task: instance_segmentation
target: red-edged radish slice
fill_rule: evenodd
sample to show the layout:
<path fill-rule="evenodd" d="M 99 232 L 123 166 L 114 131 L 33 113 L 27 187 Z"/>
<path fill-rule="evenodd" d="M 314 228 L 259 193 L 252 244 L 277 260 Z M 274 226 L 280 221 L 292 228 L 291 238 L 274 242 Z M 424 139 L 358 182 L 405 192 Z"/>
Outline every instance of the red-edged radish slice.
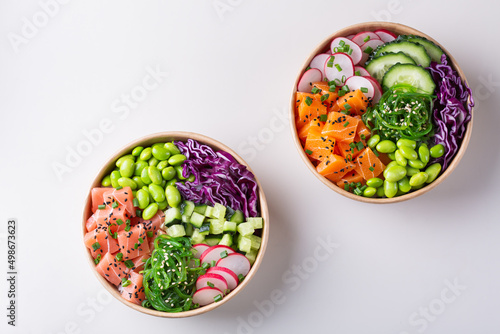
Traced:
<path fill-rule="evenodd" d="M 368 31 L 364 31 L 357 34 L 351 40 L 360 46 L 361 46 L 365 43 L 370 40 L 380 40 L 379 36 L 373 32 Z"/>
<path fill-rule="evenodd" d="M 211 265 L 212 261 L 218 262 L 217 261 L 222 258 L 224 252 L 226 252 L 228 255 L 234 253 L 235 251 L 229 247 L 222 245 L 216 245 L 211 247 L 210 247 L 204 251 L 200 257 L 201 263 L 207 263 Z"/>
<path fill-rule="evenodd" d="M 221 290 L 220 290 L 214 287 L 214 288 L 209 287 L 205 287 L 196 291 L 193 295 L 193 304 L 199 304 L 200 306 L 204 306 L 212 303 L 216 301 L 213 299 L 219 295 L 223 298 L 224 294 Z"/>
<path fill-rule="evenodd" d="M 384 43 L 390 42 L 396 39 L 397 37 L 395 34 L 387 30 L 383 29 L 378 29 L 380 30 L 375 30 L 374 32 Z"/>
<path fill-rule="evenodd" d="M 382 88 L 380 84 L 376 79 L 370 76 L 367 76 L 366 79 L 370 80 L 373 85 L 374 89 L 374 95 L 372 101 L 374 103 L 378 103 L 382 95 Z"/>
<path fill-rule="evenodd" d="M 315 68 L 311 68 L 304 73 L 299 81 L 297 90 L 300 92 L 310 93 L 312 89 L 312 83 L 322 81 L 323 78 L 322 71 L 319 70 Z"/>
<path fill-rule="evenodd" d="M 323 53 L 315 56 L 312 60 L 309 66 L 314 69 L 317 69 L 321 71 L 322 77 L 326 76 L 325 75 L 324 71 L 324 67 L 326 62 L 329 58 L 331 54 Z M 317 79 L 316 83 L 318 81 Z"/>
<path fill-rule="evenodd" d="M 330 47 L 332 54 L 340 51 L 337 51 L 341 44 L 349 45 L 350 49 L 352 49 L 352 53 L 350 55 L 348 54 L 351 58 L 353 62 L 354 65 L 358 64 L 362 57 L 362 53 L 361 48 L 357 44 L 350 40 L 346 38 L 340 37 L 336 37 L 338 38 L 333 39 L 331 43 Z"/>
<path fill-rule="evenodd" d="M 359 72 L 359 75 L 364 77 L 369 76 L 370 76 L 370 73 L 363 67 L 359 66 L 355 66 L 354 71 L 355 69 L 355 75 L 357 75 L 356 72 Z"/>
<path fill-rule="evenodd" d="M 224 292 L 228 289 L 228 285 L 224 277 L 221 275 L 213 273 L 206 273 L 206 274 L 199 276 L 196 282 L 196 289 L 199 290 L 203 288 L 208 286 L 213 287 L 208 284 L 214 285 L 212 286 Z"/>
<path fill-rule="evenodd" d="M 224 267 L 220 267 L 216 266 L 217 267 L 212 267 L 207 270 L 207 274 L 210 273 L 218 274 L 224 277 L 226 281 L 227 285 L 230 290 L 233 290 L 238 285 L 239 281 L 238 277 L 237 276 L 233 271 L 229 269 Z"/>
<path fill-rule="evenodd" d="M 237 276 L 241 275 L 246 276 L 251 268 L 251 265 L 248 259 L 243 255 L 239 253 L 233 253 L 224 258 L 222 258 L 217 262 L 216 267 L 224 267 L 229 269 L 234 272 Z"/>
<path fill-rule="evenodd" d="M 373 50 L 374 50 L 379 46 L 383 44 L 384 44 L 384 42 L 380 40 L 370 40 L 361 46 L 362 52 L 363 50 L 363 55 L 361 61 L 360 60 L 360 65 L 364 65 L 364 64 Z M 371 52 L 366 52 L 368 48 L 369 51 Z M 370 49 L 369 48 L 371 48 L 371 51 Z"/>
<path fill-rule="evenodd" d="M 354 75 L 354 66 L 351 57 L 343 53 L 335 53 L 331 55 L 334 57 L 332 67 L 328 67 L 329 60 L 325 64 L 325 68 L 324 72 L 329 81 L 332 81 L 337 79 L 341 81 L 343 77 L 347 78 Z"/>
<path fill-rule="evenodd" d="M 210 246 L 206 244 L 196 244 L 192 246 L 193 250 L 194 258 L 199 259 L 205 250 L 206 250 L 211 247 Z"/>
<path fill-rule="evenodd" d="M 345 37 L 346 38 L 352 40 L 352 39 L 355 35 L 356 34 L 352 34 Z"/>
<path fill-rule="evenodd" d="M 345 85 L 347 85 L 348 86 L 350 90 L 355 90 L 365 88 L 362 90 L 367 90 L 367 92 L 363 92 L 366 97 L 370 99 L 372 99 L 375 93 L 375 90 L 373 85 L 370 80 L 369 81 L 366 77 L 356 76 L 351 76 L 345 81 Z"/>

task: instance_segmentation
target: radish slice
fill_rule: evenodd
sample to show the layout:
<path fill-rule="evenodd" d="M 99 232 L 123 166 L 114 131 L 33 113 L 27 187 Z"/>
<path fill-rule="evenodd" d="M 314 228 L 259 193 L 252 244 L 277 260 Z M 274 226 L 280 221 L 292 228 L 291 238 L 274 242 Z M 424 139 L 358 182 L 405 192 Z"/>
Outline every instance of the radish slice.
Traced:
<path fill-rule="evenodd" d="M 347 85 L 348 86 L 350 90 L 355 90 L 363 88 L 365 88 L 369 91 L 363 92 L 366 97 L 370 99 L 374 98 L 375 91 L 374 87 L 370 80 L 369 81 L 366 77 L 356 76 L 351 76 L 345 81 L 345 85 Z"/>
<path fill-rule="evenodd" d="M 350 55 L 354 65 L 358 64 L 362 57 L 362 53 L 361 48 L 357 44 L 350 40 L 346 38 L 340 37 L 338 37 L 332 40 L 330 47 L 332 54 L 337 52 L 339 51 L 335 50 L 339 48 L 341 44 L 349 45 L 350 49 L 352 49 L 352 53 Z"/>
<path fill-rule="evenodd" d="M 372 101 L 374 103 L 378 103 L 382 95 L 382 88 L 381 86 L 376 79 L 370 76 L 367 76 L 366 79 L 371 80 L 369 81 L 373 84 L 374 90 L 374 95 Z"/>
<path fill-rule="evenodd" d="M 395 34 L 387 30 L 383 29 L 378 29 L 380 30 L 375 30 L 374 32 L 384 43 L 390 42 L 396 39 L 397 37 Z"/>
<path fill-rule="evenodd" d="M 202 264 L 205 263 L 211 264 L 213 260 L 214 261 L 217 262 L 222 257 L 222 253 L 227 252 L 228 255 L 234 253 L 235 251 L 229 247 L 222 245 L 217 245 L 208 248 L 201 254 L 200 259 Z"/>
<path fill-rule="evenodd" d="M 205 244 L 196 244 L 192 246 L 194 255 L 194 258 L 199 259 L 205 250 L 206 250 L 211 247 Z"/>
<path fill-rule="evenodd" d="M 314 69 L 317 69 L 321 71 L 322 77 L 324 77 L 325 76 L 324 69 L 326 61 L 328 60 L 331 54 L 323 53 L 315 56 L 312 60 L 309 66 Z M 316 82 L 319 81 L 321 80 L 316 80 Z"/>
<path fill-rule="evenodd" d="M 224 267 L 232 271 L 239 277 L 240 274 L 246 277 L 251 267 L 251 265 L 248 259 L 243 255 L 239 253 L 233 253 L 224 258 L 222 258 L 217 262 L 216 267 Z"/>
<path fill-rule="evenodd" d="M 233 290 L 238 285 L 239 281 L 239 280 L 237 276 L 233 271 L 229 269 L 224 267 L 220 267 L 216 266 L 217 267 L 212 267 L 207 270 L 207 274 L 212 273 L 220 275 L 225 278 L 227 285 L 230 290 Z"/>
<path fill-rule="evenodd" d="M 352 40 L 352 39 L 355 35 L 356 34 L 352 34 L 345 37 L 346 38 L 350 40 Z"/>
<path fill-rule="evenodd" d="M 310 93 L 312 89 L 312 83 L 322 81 L 323 78 L 322 71 L 319 70 L 315 68 L 311 68 L 303 74 L 298 84 L 298 91 L 301 92 Z"/>
<path fill-rule="evenodd" d="M 199 304 L 200 306 L 204 306 L 212 303 L 216 300 L 213 299 L 219 295 L 222 297 L 224 295 L 222 291 L 214 287 L 214 288 L 209 287 L 205 287 L 196 291 L 193 295 L 193 303 L 195 304 Z"/>
<path fill-rule="evenodd" d="M 365 50 L 369 48 L 370 48 L 373 50 L 374 50 L 379 46 L 383 44 L 384 44 L 384 42 L 380 40 L 370 40 L 361 46 L 362 52 L 363 50 L 363 55 L 361 61 L 360 60 L 360 65 L 364 65 L 364 64 L 368 58 L 371 53 L 366 53 Z"/>
<path fill-rule="evenodd" d="M 355 66 L 354 71 L 355 69 L 355 75 L 357 71 L 358 73 L 359 71 L 359 75 L 364 77 L 366 76 L 370 76 L 370 73 L 363 67 L 359 66 Z"/>
<path fill-rule="evenodd" d="M 199 290 L 205 287 L 209 286 L 209 284 L 214 285 L 212 286 L 224 292 L 228 289 L 228 285 L 224 277 L 221 275 L 213 273 L 206 273 L 206 274 L 199 276 L 196 282 L 196 289 Z"/>
<path fill-rule="evenodd" d="M 354 75 L 354 66 L 351 57 L 343 53 L 335 53 L 331 55 L 334 57 L 332 68 L 328 66 L 328 60 L 325 64 L 325 69 L 324 71 L 329 81 L 337 80 L 342 81 L 343 77 L 347 78 Z"/>
<path fill-rule="evenodd" d="M 368 41 L 373 40 L 380 40 L 379 36 L 373 32 L 368 31 L 364 31 L 357 34 L 351 40 L 360 46 L 361 46 Z"/>

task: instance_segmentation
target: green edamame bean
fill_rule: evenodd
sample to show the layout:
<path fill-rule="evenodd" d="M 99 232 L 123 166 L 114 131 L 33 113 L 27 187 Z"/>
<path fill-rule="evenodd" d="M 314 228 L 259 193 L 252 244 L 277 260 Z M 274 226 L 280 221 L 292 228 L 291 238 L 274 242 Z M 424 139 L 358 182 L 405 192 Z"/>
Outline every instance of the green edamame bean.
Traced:
<path fill-rule="evenodd" d="M 165 161 L 160 161 L 156 167 L 161 171 L 169 165 L 167 160 L 163 160 Z"/>
<path fill-rule="evenodd" d="M 159 146 L 164 147 L 165 145 L 165 143 L 154 143 L 151 147 L 153 148 Z"/>
<path fill-rule="evenodd" d="M 424 171 L 428 174 L 428 177 L 426 181 L 426 183 L 430 183 L 434 181 L 437 177 L 441 171 L 442 166 L 438 163 L 435 163 L 431 165 Z"/>
<path fill-rule="evenodd" d="M 143 190 L 147 193 L 149 197 L 149 201 L 150 203 L 154 202 L 154 200 L 152 196 L 149 191 L 149 187 L 148 186 L 144 186 L 143 188 L 142 186 L 142 190 Z"/>
<path fill-rule="evenodd" d="M 122 187 L 129 187 L 133 190 L 137 189 L 137 184 L 131 179 L 127 177 L 123 177 L 123 176 L 118 179 L 118 184 Z"/>
<path fill-rule="evenodd" d="M 152 183 L 159 185 L 162 183 L 162 179 L 161 172 L 154 166 L 149 166 L 147 170 L 148 170 L 148 175 Z"/>
<path fill-rule="evenodd" d="M 110 175 L 107 175 L 102 179 L 101 184 L 103 187 L 109 187 L 111 184 L 111 180 Z"/>
<path fill-rule="evenodd" d="M 384 193 L 386 197 L 391 198 L 395 196 L 397 194 L 398 190 L 398 184 L 395 182 L 391 182 L 385 179 L 383 187 L 384 189 Z"/>
<path fill-rule="evenodd" d="M 409 147 L 413 149 L 417 148 L 416 147 L 416 141 L 408 139 L 402 138 L 397 141 L 397 147 L 400 148 L 403 146 Z"/>
<path fill-rule="evenodd" d="M 131 177 L 134 175 L 135 167 L 135 163 L 133 159 L 126 159 L 121 163 L 120 170 L 120 174 L 124 177 L 130 178 Z"/>
<path fill-rule="evenodd" d="M 177 147 L 173 142 L 168 142 L 170 143 L 165 143 L 164 146 L 170 153 L 172 155 L 180 154 L 181 153 L 179 149 Z"/>
<path fill-rule="evenodd" d="M 407 176 L 411 177 L 412 176 L 418 173 L 419 171 L 420 173 L 420 170 L 407 165 L 406 167 L 407 171 Z"/>
<path fill-rule="evenodd" d="M 370 187 L 377 188 L 382 186 L 383 184 L 383 180 L 379 178 L 375 177 L 376 178 L 372 178 L 368 180 L 367 179 L 366 185 Z"/>
<path fill-rule="evenodd" d="M 376 192 L 377 197 L 381 198 L 385 196 L 385 194 L 384 187 L 382 186 L 378 188 L 377 189 L 377 194 Z"/>
<path fill-rule="evenodd" d="M 145 169 L 144 167 L 141 173 L 141 180 L 142 180 L 144 184 L 148 185 L 153 182 L 150 179 L 148 171 L 149 167 L 146 167 Z"/>
<path fill-rule="evenodd" d="M 368 139 L 367 143 L 368 147 L 372 148 L 373 149 L 380 141 L 380 137 L 379 135 L 375 135 Z"/>
<path fill-rule="evenodd" d="M 171 185 L 174 186 L 175 186 L 176 183 L 179 182 L 175 177 L 174 179 L 172 179 L 169 181 L 168 181 L 166 185 L 167 185 L 167 187 Z"/>
<path fill-rule="evenodd" d="M 150 197 L 149 193 L 142 189 L 139 189 L 136 194 L 136 197 L 139 203 L 139 207 L 142 211 L 143 210 L 149 205 L 150 201 Z"/>
<path fill-rule="evenodd" d="M 135 176 L 131 179 L 135 182 L 136 182 L 138 188 L 143 188 L 141 187 L 145 186 L 145 183 L 141 180 L 143 179 L 139 176 Z"/>
<path fill-rule="evenodd" d="M 419 159 L 421 160 L 426 166 L 430 159 L 430 153 L 428 148 L 426 144 L 421 144 L 418 150 Z"/>
<path fill-rule="evenodd" d="M 428 178 L 428 174 L 424 172 L 419 172 L 411 177 L 409 181 L 409 184 L 413 187 L 417 187 L 424 184 L 427 180 Z"/>
<path fill-rule="evenodd" d="M 390 159 L 394 161 L 395 160 L 396 160 L 395 156 L 395 152 L 390 152 L 392 153 L 388 153 L 387 155 Z"/>
<path fill-rule="evenodd" d="M 366 197 L 370 197 L 370 198 L 374 196 L 376 194 L 377 190 L 376 188 L 372 187 L 367 187 L 363 192 L 363 196 Z"/>
<path fill-rule="evenodd" d="M 376 145 L 377 152 L 378 151 L 382 153 L 391 153 L 395 151 L 396 149 L 397 148 L 395 143 L 390 140 L 384 140 L 380 142 Z"/>
<path fill-rule="evenodd" d="M 142 218 L 146 220 L 148 220 L 152 218 L 157 212 L 159 208 L 157 203 L 150 203 L 144 210 L 142 214 Z"/>
<path fill-rule="evenodd" d="M 170 153 L 165 147 L 163 143 L 162 145 L 159 145 L 153 146 L 152 151 L 153 158 L 154 157 L 160 161 L 164 161 L 168 159 L 170 157 Z"/>
<path fill-rule="evenodd" d="M 151 166 L 157 166 L 157 165 L 159 162 L 159 160 L 153 157 L 148 160 L 148 165 Z"/>
<path fill-rule="evenodd" d="M 142 160 L 138 160 L 135 164 L 135 168 L 134 175 L 139 176 L 141 176 L 141 173 L 144 168 L 148 166 L 148 164 L 147 162 Z"/>
<path fill-rule="evenodd" d="M 421 185 L 413 187 L 412 186 L 412 190 L 418 190 L 424 187 L 425 184 L 421 184 Z"/>
<path fill-rule="evenodd" d="M 116 188 L 120 186 L 118 182 L 118 179 L 121 178 L 121 175 L 119 171 L 116 170 L 111 172 L 110 177 L 111 184 L 113 188 Z"/>
<path fill-rule="evenodd" d="M 168 181 L 172 179 L 176 176 L 176 171 L 174 167 L 170 166 L 168 167 L 167 167 L 161 171 L 163 179 L 167 181 Z"/>
<path fill-rule="evenodd" d="M 150 159 L 152 155 L 152 151 L 151 147 L 148 147 L 143 149 L 139 157 L 140 160 L 142 160 L 146 161 Z"/>
<path fill-rule="evenodd" d="M 172 185 L 168 185 L 166 188 L 165 192 L 167 201 L 169 206 L 174 207 L 178 207 L 182 200 L 180 193 L 176 187 Z"/>
<path fill-rule="evenodd" d="M 407 160 L 402 154 L 399 148 L 398 150 L 396 150 L 394 154 L 395 154 L 395 159 L 397 163 L 401 166 L 405 167 L 406 166 L 408 161 Z"/>
<path fill-rule="evenodd" d="M 401 192 L 406 193 L 410 191 L 411 189 L 411 184 L 410 186 L 408 177 L 405 176 L 405 177 L 398 181 L 398 187 Z"/>
<path fill-rule="evenodd" d="M 148 188 L 150 193 L 152 196 L 155 202 L 161 202 L 165 200 L 165 191 L 161 186 L 154 184 L 150 184 Z"/>
<path fill-rule="evenodd" d="M 193 174 L 191 174 L 187 179 L 188 182 L 191 182 L 195 181 L 195 175 Z"/>
<path fill-rule="evenodd" d="M 185 156 L 181 154 L 177 154 L 172 156 L 168 159 L 168 163 L 173 166 L 176 166 L 181 164 L 187 159 L 186 156 Z"/>
<path fill-rule="evenodd" d="M 180 180 L 186 180 L 186 179 L 183 175 L 183 167 L 179 165 L 174 167 L 176 171 L 177 175 L 177 178 Z"/>
<path fill-rule="evenodd" d="M 138 146 L 133 149 L 132 154 L 135 157 L 139 157 L 144 148 L 145 147 L 139 146 Z"/>
<path fill-rule="evenodd" d="M 418 155 L 416 151 L 412 148 L 407 146 L 401 146 L 399 149 L 400 152 L 403 156 L 404 157 L 409 160 L 414 160 L 418 159 Z"/>
<path fill-rule="evenodd" d="M 432 147 L 431 146 L 430 153 L 431 157 L 436 158 L 442 157 L 444 155 L 445 151 L 445 149 L 443 145 L 442 144 L 438 144 Z"/>
<path fill-rule="evenodd" d="M 425 167 L 425 164 L 421 161 L 416 159 L 414 160 L 408 160 L 408 164 L 412 167 L 414 168 L 421 169 Z"/>
<path fill-rule="evenodd" d="M 162 188 L 165 189 L 167 184 L 167 181 L 163 179 L 161 185 Z"/>
<path fill-rule="evenodd" d="M 118 159 L 115 164 L 116 166 L 116 167 L 120 168 L 122 163 L 127 159 L 133 159 L 131 160 L 135 161 L 135 157 L 131 154 L 130 154 L 123 156 Z"/>
<path fill-rule="evenodd" d="M 387 164 L 386 169 L 387 169 L 393 166 L 398 166 L 400 165 L 396 162 L 398 161 L 391 161 L 391 162 Z"/>
<path fill-rule="evenodd" d="M 405 177 L 407 172 L 405 167 L 397 165 L 385 169 L 383 173 L 384 176 L 387 181 L 392 182 L 396 182 L 400 180 L 404 177 Z"/>
<path fill-rule="evenodd" d="M 159 210 L 164 210 L 168 207 L 168 203 L 165 199 L 163 202 L 159 202 L 157 203 L 159 208 Z"/>

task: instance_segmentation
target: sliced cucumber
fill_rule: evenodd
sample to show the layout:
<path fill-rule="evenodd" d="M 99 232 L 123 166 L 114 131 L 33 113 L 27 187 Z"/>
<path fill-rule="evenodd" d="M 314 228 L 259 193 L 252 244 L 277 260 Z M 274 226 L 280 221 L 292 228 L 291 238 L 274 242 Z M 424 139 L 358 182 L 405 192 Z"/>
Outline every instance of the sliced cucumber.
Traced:
<path fill-rule="evenodd" d="M 176 237 L 182 237 L 186 235 L 186 232 L 184 226 L 180 224 L 173 224 L 175 225 L 171 225 L 166 231 L 169 236 Z"/>
<path fill-rule="evenodd" d="M 190 219 L 190 223 L 194 225 L 193 226 L 197 227 L 201 227 L 205 219 L 205 216 L 201 214 L 200 214 L 195 211 L 191 216 Z"/>
<path fill-rule="evenodd" d="M 238 210 L 237 209 L 231 217 L 230 220 L 231 222 L 242 223 L 244 222 L 244 216 L 242 212 L 243 211 Z"/>
<path fill-rule="evenodd" d="M 252 249 L 248 252 L 246 252 L 245 256 L 246 256 L 252 265 L 253 265 L 254 261 L 255 262 L 257 254 L 257 250 L 253 249 Z"/>
<path fill-rule="evenodd" d="M 205 238 L 205 243 L 210 246 L 214 246 L 218 244 L 222 240 L 222 236 L 218 236 L 210 235 Z"/>
<path fill-rule="evenodd" d="M 166 227 L 171 226 L 169 225 L 180 223 L 182 218 L 181 212 L 180 212 L 179 208 L 172 208 L 174 207 L 167 209 L 165 212 L 165 219 L 164 223 Z"/>
<path fill-rule="evenodd" d="M 388 43 L 379 46 L 373 53 L 372 60 L 379 56 L 383 53 L 390 52 L 395 53 L 399 52 L 403 52 L 414 60 L 417 65 L 421 65 L 423 67 L 428 67 L 431 61 L 431 57 L 427 54 L 426 50 L 422 45 L 415 43 L 407 41 L 396 41 Z"/>
<path fill-rule="evenodd" d="M 199 214 L 204 215 L 205 215 L 206 210 L 207 206 L 206 204 L 202 204 L 200 205 L 196 205 L 193 211 Z"/>
<path fill-rule="evenodd" d="M 251 251 L 252 247 L 252 241 L 250 238 L 239 235 L 237 239 L 237 246 L 239 251 L 244 252 L 246 253 Z"/>
<path fill-rule="evenodd" d="M 213 234 L 222 234 L 224 230 L 223 229 L 224 224 L 224 220 L 214 219 L 209 219 L 210 225 L 210 233 Z"/>
<path fill-rule="evenodd" d="M 186 224 L 184 224 L 185 230 L 187 236 L 192 236 L 194 229 L 193 225 L 188 223 Z"/>
<path fill-rule="evenodd" d="M 379 56 L 373 59 L 368 63 L 366 64 L 365 68 L 370 74 L 374 78 L 380 83 L 381 83 L 384 75 L 388 69 L 397 63 L 406 64 L 414 64 L 415 66 L 415 61 L 409 56 L 402 52 L 396 53 L 383 53 Z"/>
<path fill-rule="evenodd" d="M 442 49 L 437 45 L 431 41 L 423 37 L 414 35 L 402 35 L 398 36 L 397 40 L 408 41 L 422 45 L 426 50 L 426 51 L 431 58 L 431 60 L 440 64 L 441 62 L 441 58 L 444 53 Z"/>
<path fill-rule="evenodd" d="M 225 221 L 223 227 L 223 231 L 226 232 L 236 232 L 237 227 L 237 223 L 228 221 Z"/>
<path fill-rule="evenodd" d="M 242 223 L 238 224 L 237 228 L 237 232 L 244 236 L 252 235 L 255 231 L 255 229 L 253 228 L 251 223 L 245 222 L 246 223 Z"/>
<path fill-rule="evenodd" d="M 384 90 L 392 87 L 397 84 L 407 84 L 412 86 L 416 88 L 419 92 L 423 92 L 429 94 L 433 94 L 436 86 L 429 71 L 419 66 L 410 64 L 396 64 L 389 69 L 386 73 L 383 78 L 382 85 L 384 88 Z"/>
<path fill-rule="evenodd" d="M 194 244 L 202 243 L 205 241 L 205 237 L 208 233 L 208 231 L 205 233 L 201 233 L 200 234 L 199 229 L 194 229 L 193 233 L 191 237 L 191 242 L 194 246 Z"/>
<path fill-rule="evenodd" d="M 194 210 L 195 206 L 195 204 L 191 201 L 184 201 L 181 205 L 181 211 L 182 215 L 184 215 L 190 217 Z"/>
<path fill-rule="evenodd" d="M 224 245 L 230 247 L 231 247 L 233 243 L 233 239 L 231 235 L 229 234 L 224 234 L 220 242 L 219 241 L 219 245 Z"/>

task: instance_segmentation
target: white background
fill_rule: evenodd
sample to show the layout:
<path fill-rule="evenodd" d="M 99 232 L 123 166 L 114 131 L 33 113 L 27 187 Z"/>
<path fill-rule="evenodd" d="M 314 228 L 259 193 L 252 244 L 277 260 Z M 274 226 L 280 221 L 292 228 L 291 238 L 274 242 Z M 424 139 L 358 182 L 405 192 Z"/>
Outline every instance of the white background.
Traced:
<path fill-rule="evenodd" d="M 96 333 L 113 328 L 113 332 L 242 333 L 301 333 L 305 332 L 411 334 L 416 333 L 498 333 L 500 302 L 499 257 L 500 251 L 498 217 L 500 181 L 498 140 L 500 71 L 498 65 L 498 8 L 491 1 L 275 1 L 213 0 L 201 1 L 71 1 L 53 10 L 53 16 L 44 23 L 43 9 L 37 0 L 1 0 L 0 9 L 0 87 L 1 185 L 1 267 L 6 270 L 6 224 L 9 217 L 18 219 L 18 327 L 6 326 L 7 284 L 1 279 L 1 331 L 9 333 Z M 123 145 L 144 135 L 169 130 L 185 130 L 206 134 L 232 147 L 251 164 L 267 195 L 271 216 L 270 240 L 264 261 L 253 281 L 240 295 L 218 309 L 199 317 L 176 320 L 150 317 L 128 308 L 105 292 L 87 265 L 81 237 L 81 216 L 88 187 L 102 164 Z M 374 19 L 404 23 L 430 35 L 443 44 L 458 60 L 476 96 L 474 127 L 469 149 L 455 172 L 436 189 L 412 201 L 391 205 L 370 205 L 348 200 L 328 189 L 307 170 L 293 145 L 287 119 L 279 116 L 288 112 L 289 95 L 298 70 L 312 49 L 328 35 L 345 26 Z M 121 97 L 139 89 L 150 68 L 167 72 L 145 98 L 127 112 Z M 88 148 L 87 155 L 58 178 L 53 166 L 66 164 L 72 150 Z M 319 237 L 339 244 L 332 254 L 318 263 L 314 256 Z M 94 131 L 107 118 L 113 127 L 89 148 L 84 133 Z M 15 47 L 9 39 L 22 37 L 25 18 L 40 25 Z M 269 306 L 270 294 L 275 289 L 282 293 L 282 303 Z M 287 271 L 304 266 L 310 272 L 300 276 Z M 454 282 L 461 287 L 454 293 L 448 288 Z M 218 12 L 215 5 L 226 6 Z M 266 305 L 264 312 L 257 305 Z"/>

